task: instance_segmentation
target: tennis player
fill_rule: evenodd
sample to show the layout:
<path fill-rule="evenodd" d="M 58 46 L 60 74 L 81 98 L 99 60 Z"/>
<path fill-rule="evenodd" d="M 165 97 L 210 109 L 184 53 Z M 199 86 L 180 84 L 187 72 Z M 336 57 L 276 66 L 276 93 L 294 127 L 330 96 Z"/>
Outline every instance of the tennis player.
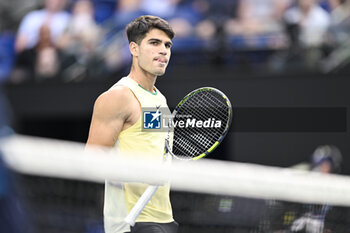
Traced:
<path fill-rule="evenodd" d="M 139 155 L 152 159 L 162 161 L 163 157 L 166 132 L 149 131 L 143 127 L 142 109 L 151 107 L 156 108 L 168 109 L 166 99 L 155 86 L 156 79 L 165 73 L 171 55 L 172 39 L 175 33 L 166 21 L 158 17 L 148 15 L 139 17 L 127 25 L 126 30 L 129 42 L 129 49 L 132 56 L 132 63 L 130 73 L 97 98 L 94 107 L 87 145 L 100 145 L 115 148 L 123 156 Z M 169 185 L 160 186 L 155 194 L 139 216 L 134 227 L 131 227 L 123 221 L 126 216 L 138 200 L 148 185 L 144 184 L 128 183 L 120 184 L 110 181 L 106 181 L 105 188 L 104 213 L 104 225 L 106 233 L 122 233 L 126 232 L 137 233 L 176 233 L 177 225 L 173 218 L 171 205 L 169 197 Z"/>

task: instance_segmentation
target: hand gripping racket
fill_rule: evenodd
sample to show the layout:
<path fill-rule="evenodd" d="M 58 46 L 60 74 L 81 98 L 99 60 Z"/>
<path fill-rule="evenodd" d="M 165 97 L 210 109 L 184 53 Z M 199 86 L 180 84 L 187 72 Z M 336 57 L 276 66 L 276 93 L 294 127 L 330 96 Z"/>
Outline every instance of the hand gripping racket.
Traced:
<path fill-rule="evenodd" d="M 220 91 L 214 88 L 208 87 L 203 87 L 193 91 L 184 97 L 176 107 L 172 114 L 172 127 L 168 128 L 174 128 L 172 142 L 169 138 L 169 131 L 165 143 L 165 153 L 177 158 L 184 160 L 197 160 L 204 157 L 213 151 L 221 142 L 227 133 L 232 119 L 232 107 L 228 98 Z M 150 185 L 143 194 L 125 219 L 130 226 L 134 226 L 136 220 L 139 215 L 157 190 L 158 186 Z"/>

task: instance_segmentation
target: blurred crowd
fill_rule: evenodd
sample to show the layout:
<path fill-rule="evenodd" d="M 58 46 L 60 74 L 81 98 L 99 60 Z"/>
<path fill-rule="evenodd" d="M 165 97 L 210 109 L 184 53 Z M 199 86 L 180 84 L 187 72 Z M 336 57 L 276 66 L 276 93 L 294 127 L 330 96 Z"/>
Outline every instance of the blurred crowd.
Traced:
<path fill-rule="evenodd" d="M 29 7 L 17 23 L 10 13 L 4 13 L 0 19 L 0 80 L 15 83 L 20 83 L 33 79 L 37 81 L 58 78 L 64 81 L 79 81 L 88 77 L 99 77 L 105 75 L 112 75 L 128 67 L 131 58 L 128 52 L 127 41 L 123 30 L 126 24 L 140 15 L 149 14 L 160 16 L 169 21 L 177 35 L 174 41 L 173 54 L 179 56 L 171 62 L 199 64 L 204 63 L 224 64 L 231 66 L 239 66 L 243 64 L 260 65 L 273 71 L 297 70 L 301 68 L 326 72 L 330 72 L 346 65 L 350 57 L 350 0 L 176 0 L 42 0 L 38 2 L 33 0 L 35 8 Z M 12 10 L 22 3 L 27 1 L 16 0 Z"/>

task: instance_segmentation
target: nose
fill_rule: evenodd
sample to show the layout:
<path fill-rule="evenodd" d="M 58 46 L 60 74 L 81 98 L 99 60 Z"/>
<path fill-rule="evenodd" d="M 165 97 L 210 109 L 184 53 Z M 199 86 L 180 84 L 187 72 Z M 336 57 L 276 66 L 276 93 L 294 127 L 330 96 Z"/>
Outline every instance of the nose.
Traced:
<path fill-rule="evenodd" d="M 168 51 L 167 53 L 167 49 L 165 45 L 162 45 L 160 50 L 159 53 L 164 56 L 167 55 Z"/>
<path fill-rule="evenodd" d="M 166 50 L 162 50 L 158 53 L 160 53 L 160 55 L 166 56 L 167 55 L 167 51 Z"/>

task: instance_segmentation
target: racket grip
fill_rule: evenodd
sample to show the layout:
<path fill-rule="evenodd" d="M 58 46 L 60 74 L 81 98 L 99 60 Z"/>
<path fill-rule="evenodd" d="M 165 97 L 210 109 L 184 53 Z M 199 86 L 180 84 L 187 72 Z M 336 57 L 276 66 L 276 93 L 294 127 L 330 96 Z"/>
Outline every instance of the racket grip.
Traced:
<path fill-rule="evenodd" d="M 158 186 L 154 186 L 150 185 L 145 191 L 134 206 L 130 212 L 126 217 L 124 220 L 127 223 L 131 226 L 134 226 L 137 218 L 157 190 L 158 188 Z"/>

